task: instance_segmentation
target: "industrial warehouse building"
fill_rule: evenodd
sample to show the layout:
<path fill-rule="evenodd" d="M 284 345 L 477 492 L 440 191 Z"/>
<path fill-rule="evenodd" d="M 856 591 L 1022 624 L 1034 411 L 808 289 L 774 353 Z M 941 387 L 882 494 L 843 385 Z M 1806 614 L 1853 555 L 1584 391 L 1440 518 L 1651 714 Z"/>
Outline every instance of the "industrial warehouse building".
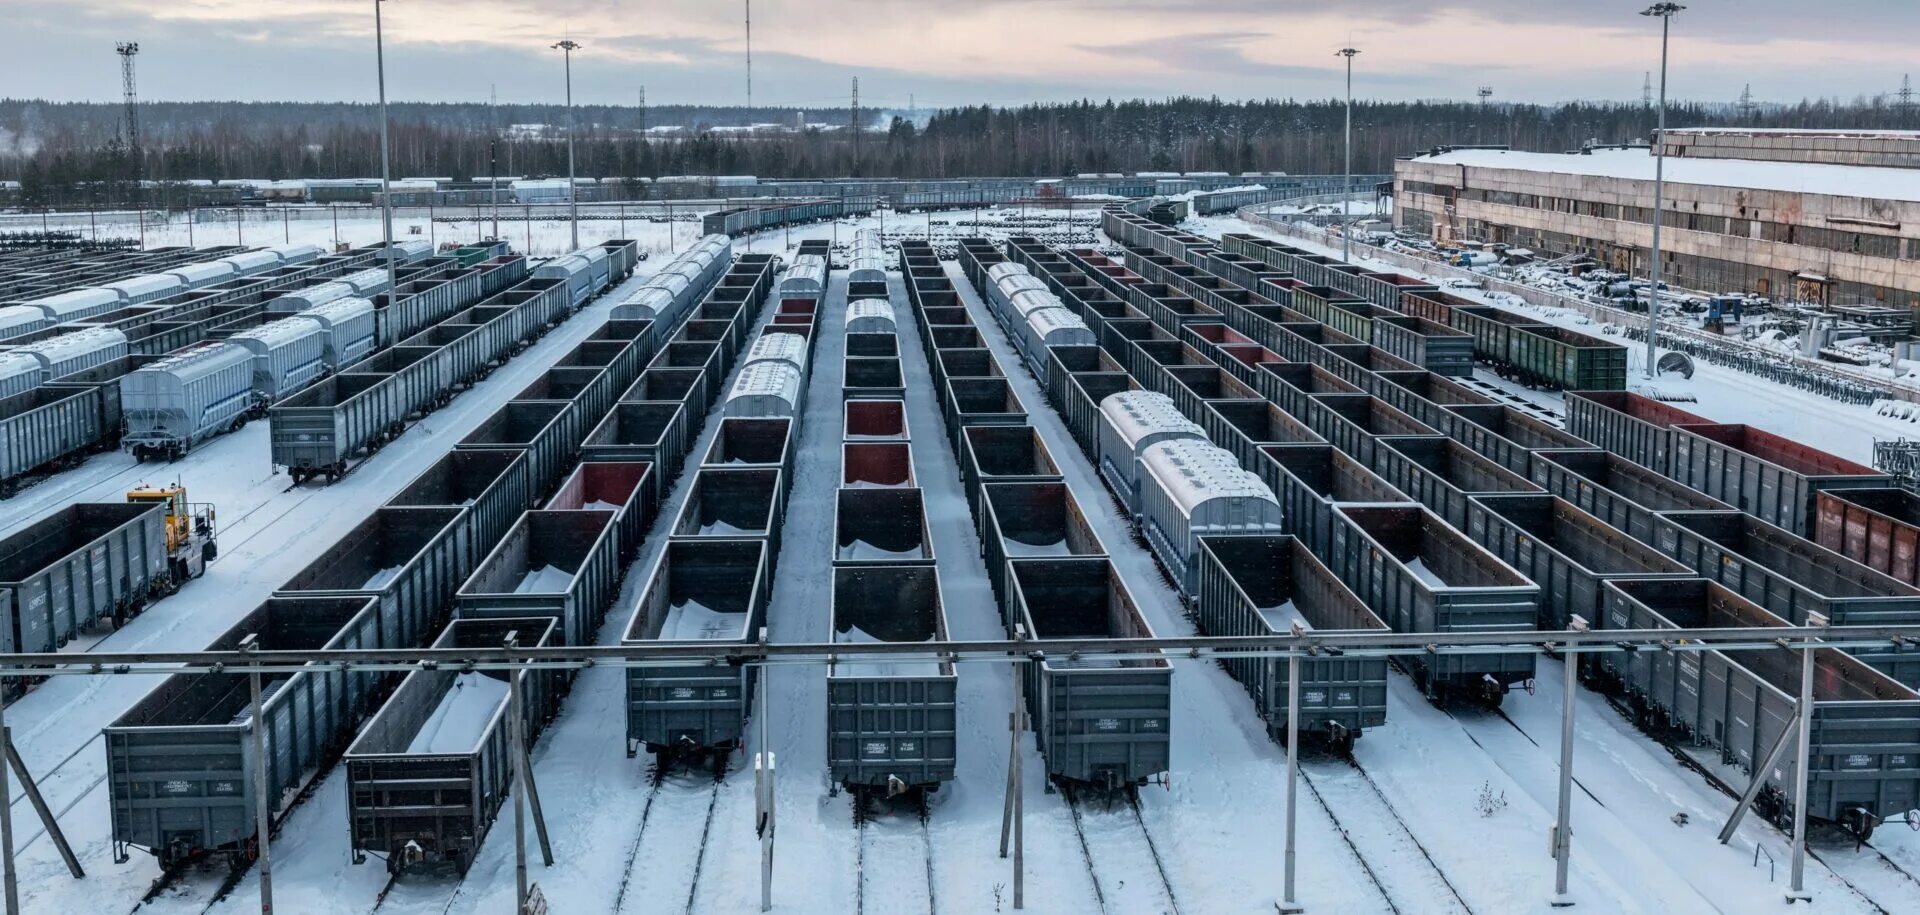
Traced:
<path fill-rule="evenodd" d="M 1920 132 L 1723 129 L 1668 130 L 1661 144 L 1666 161 L 1663 278 L 1675 286 L 1709 292 L 1750 292 L 1782 301 L 1920 309 Z M 1495 148 L 1443 148 L 1395 163 L 1394 214 L 1397 226 L 1448 243 L 1482 242 L 1528 249 L 1543 259 L 1585 254 L 1606 267 L 1644 277 L 1651 243 L 1656 159 L 1649 147 L 1597 148 L 1562 154 L 1519 152 Z"/>

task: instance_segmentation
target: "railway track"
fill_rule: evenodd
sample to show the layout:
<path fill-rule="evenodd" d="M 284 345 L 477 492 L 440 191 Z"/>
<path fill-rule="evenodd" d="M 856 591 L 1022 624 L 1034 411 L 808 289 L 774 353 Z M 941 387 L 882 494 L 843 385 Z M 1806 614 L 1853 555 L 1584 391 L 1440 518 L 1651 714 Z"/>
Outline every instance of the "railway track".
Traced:
<path fill-rule="evenodd" d="M 182 880 L 189 868 L 181 867 L 162 871 L 139 901 L 129 911 L 137 913 L 149 904 L 166 897 L 166 904 L 172 907 L 184 902 L 198 901 L 186 898 L 205 886 L 185 887 Z M 211 884 L 205 901 L 196 911 L 202 915 L 211 911 L 232 894 L 251 867 L 251 861 L 246 866 L 230 868 L 217 884 Z M 179 893 L 168 893 L 175 889 L 181 889 Z"/>
<path fill-rule="evenodd" d="M 922 800 L 910 814 L 915 822 L 903 827 L 902 817 L 890 816 L 877 817 L 855 810 L 857 834 L 855 901 L 855 915 L 865 915 L 869 885 L 873 887 L 875 897 L 892 903 L 887 911 L 898 911 L 905 900 L 925 895 L 928 915 L 937 914 L 937 895 L 934 880 L 933 852 L 926 808 Z M 919 846 L 922 866 L 917 868 L 908 865 L 916 856 L 909 854 L 909 846 Z M 878 853 L 870 863 L 869 848 Z"/>
<path fill-rule="evenodd" d="M 627 860 L 611 912 L 627 912 L 629 897 L 647 901 L 636 904 L 651 912 L 658 912 L 671 887 L 649 885 L 648 881 L 662 881 L 681 873 L 689 874 L 682 911 L 691 911 L 700 878 L 717 802 L 725 780 L 715 778 L 703 793 L 688 779 L 675 780 L 669 773 L 656 778 L 643 807 L 640 825 L 628 851 Z M 657 814 L 672 823 L 663 840 L 650 845 L 647 838 L 661 834 L 648 829 Z M 698 843 L 686 842 L 695 819 L 700 822 Z"/>
<path fill-rule="evenodd" d="M 1474 911 L 1368 773 L 1352 758 L 1306 758 L 1300 759 L 1300 777 L 1313 799 L 1325 812 L 1388 907 L 1396 913 L 1443 911 L 1472 915 Z M 1423 861 L 1429 874 L 1425 879 L 1399 879 L 1393 871 L 1376 871 L 1368 861 Z"/>
<path fill-rule="evenodd" d="M 1140 810 L 1136 796 L 1128 791 L 1125 801 L 1127 811 L 1116 811 L 1113 803 L 1102 805 L 1104 809 L 1090 809 L 1070 786 L 1061 785 L 1059 789 L 1069 809 L 1070 818 L 1102 912 L 1154 912 L 1178 915 L 1182 911 L 1165 863 Z M 1155 879 L 1140 880 L 1138 876 L 1151 873 Z"/>

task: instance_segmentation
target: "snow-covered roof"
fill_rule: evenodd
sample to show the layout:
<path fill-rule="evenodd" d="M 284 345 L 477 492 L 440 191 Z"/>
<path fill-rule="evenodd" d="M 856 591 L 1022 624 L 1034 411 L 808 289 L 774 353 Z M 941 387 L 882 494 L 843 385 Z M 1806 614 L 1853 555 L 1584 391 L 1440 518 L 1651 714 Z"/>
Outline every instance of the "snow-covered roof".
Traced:
<path fill-rule="evenodd" d="M 1053 345 L 1075 342 L 1091 343 L 1094 339 L 1091 330 L 1077 314 L 1064 307 L 1044 307 L 1027 313 L 1026 319 L 1031 330 L 1042 343 Z M 1079 340 L 1056 340 L 1056 335 L 1066 335 L 1082 338 Z"/>
<path fill-rule="evenodd" d="M 1035 311 L 1045 309 L 1063 308 L 1064 304 L 1058 297 L 1049 291 L 1028 289 L 1014 294 L 1008 297 L 1009 307 L 1016 313 L 1023 316 Z"/>
<path fill-rule="evenodd" d="M 1668 128 L 1666 135 L 1699 134 L 1794 136 L 1830 138 L 1920 139 L 1920 130 L 1843 129 L 1772 128 L 1752 127 L 1692 127 L 1688 128 Z"/>
<path fill-rule="evenodd" d="M 1665 181 L 1672 183 L 1848 197 L 1920 202 L 1920 169 L 1913 169 L 1810 163 L 1698 158 L 1668 156 L 1665 163 Z M 1450 151 L 1414 159 L 1419 162 L 1473 167 L 1573 174 L 1594 177 L 1653 181 L 1656 159 L 1645 150 L 1595 150 L 1589 154 L 1543 153 L 1479 149 Z"/>
<path fill-rule="evenodd" d="M 1116 392 L 1101 401 L 1100 409 L 1107 423 L 1129 443 L 1135 445 L 1149 437 L 1176 434 L 1205 438 L 1204 430 L 1181 413 L 1170 397 L 1157 392 L 1140 390 Z"/>
<path fill-rule="evenodd" d="M 870 318 L 881 318 L 890 323 L 897 323 L 894 309 L 888 301 L 880 299 L 863 299 L 852 302 L 847 308 L 846 319 L 849 324 L 859 319 Z"/>
<path fill-rule="evenodd" d="M 770 331 L 757 338 L 750 348 L 745 360 L 747 364 L 765 360 L 780 360 L 799 365 L 805 364 L 808 348 L 808 339 L 800 334 Z"/>
<path fill-rule="evenodd" d="M 342 324 L 363 315 L 372 315 L 375 309 L 372 302 L 366 298 L 348 297 L 332 301 L 301 312 L 295 318 L 310 319 L 329 327 Z"/>
<path fill-rule="evenodd" d="M 170 295 L 185 288 L 185 282 L 179 277 L 170 273 L 160 274 L 139 275 L 115 282 L 103 284 L 103 288 L 118 290 L 126 300 L 138 297 L 144 297 L 149 300 Z"/>
<path fill-rule="evenodd" d="M 1277 522 L 1279 506 L 1270 488 L 1255 475 L 1243 469 L 1234 455 L 1203 440 L 1179 439 L 1159 442 L 1147 447 L 1141 456 L 1142 467 L 1148 475 L 1158 482 L 1161 490 L 1182 507 L 1190 517 L 1202 503 L 1220 499 L 1242 499 L 1273 503 L 1271 510 Z"/>
<path fill-rule="evenodd" d="M 259 355 L 269 355 L 273 350 L 286 347 L 324 332 L 323 327 L 314 322 L 296 318 L 287 318 L 265 324 L 252 330 L 232 335 L 229 341 Z"/>
<path fill-rule="evenodd" d="M 137 370 L 134 374 L 147 373 L 169 375 L 184 383 L 214 374 L 238 364 L 252 365 L 253 354 L 245 347 L 236 343 L 212 343 L 172 355 Z"/>

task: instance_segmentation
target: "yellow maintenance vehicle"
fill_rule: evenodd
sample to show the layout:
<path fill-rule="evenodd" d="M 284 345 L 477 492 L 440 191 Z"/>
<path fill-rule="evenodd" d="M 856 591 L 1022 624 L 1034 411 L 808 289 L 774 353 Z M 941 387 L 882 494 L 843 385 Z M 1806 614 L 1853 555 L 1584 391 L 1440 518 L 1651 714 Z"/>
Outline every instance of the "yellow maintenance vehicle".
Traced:
<path fill-rule="evenodd" d="M 161 593 L 173 593 L 186 581 L 204 574 L 206 564 L 217 557 L 217 513 L 212 503 L 189 503 L 185 487 L 177 482 L 171 485 L 155 486 L 143 484 L 127 492 L 126 501 L 133 504 L 164 505 L 168 575 L 155 581 L 154 588 Z"/>

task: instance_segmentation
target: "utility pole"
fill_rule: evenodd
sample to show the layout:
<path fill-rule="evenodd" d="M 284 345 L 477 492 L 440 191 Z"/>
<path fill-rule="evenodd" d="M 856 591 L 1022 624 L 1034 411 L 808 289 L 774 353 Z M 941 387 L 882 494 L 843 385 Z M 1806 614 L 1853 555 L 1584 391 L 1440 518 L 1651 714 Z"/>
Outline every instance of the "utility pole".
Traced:
<path fill-rule="evenodd" d="M 1753 101 L 1750 84 L 1745 84 L 1737 105 L 1738 110 L 1750 121 L 1757 120 L 1757 112 L 1759 105 Z"/>
<path fill-rule="evenodd" d="M 1352 188 L 1352 78 L 1353 58 L 1360 52 L 1352 47 L 1346 47 L 1335 53 L 1346 58 L 1346 88 L 1347 92 L 1345 122 L 1345 166 L 1342 199 L 1342 225 L 1343 261 L 1351 262 L 1351 213 L 1350 209 Z"/>
<path fill-rule="evenodd" d="M 1895 94 L 1898 100 L 1895 105 L 1901 114 L 1901 121 L 1910 122 L 1915 109 L 1914 92 L 1909 73 L 1903 77 L 1901 88 Z"/>
<path fill-rule="evenodd" d="M 116 45 L 116 52 L 121 59 L 126 137 L 131 176 L 131 199 L 135 207 L 139 206 L 143 198 L 141 185 L 143 170 L 143 156 L 138 127 L 135 58 L 139 51 L 138 42 L 124 42 Z M 142 243 L 144 248 L 144 231 L 142 231 Z"/>
<path fill-rule="evenodd" d="M 1650 265 L 1649 316 L 1646 349 L 1645 377 L 1652 379 L 1656 372 L 1657 339 L 1660 315 L 1661 237 L 1664 200 L 1664 158 L 1662 146 L 1666 115 L 1666 89 L 1668 66 L 1668 50 L 1671 18 L 1686 7 L 1675 2 L 1661 2 L 1648 7 L 1640 14 L 1660 19 L 1662 30 L 1658 124 L 1653 146 L 1656 168 L 1654 211 L 1652 215 L 1652 247 Z"/>
<path fill-rule="evenodd" d="M 647 109 L 646 88 L 643 83 L 639 88 L 638 93 L 638 115 L 639 119 L 638 126 L 639 132 L 644 136 L 647 129 Z"/>
<path fill-rule="evenodd" d="M 576 129 L 576 121 L 571 98 L 571 54 L 582 46 L 569 38 L 554 44 L 551 48 L 564 50 L 566 74 L 566 102 L 568 126 L 567 144 L 568 154 L 569 204 L 572 244 L 571 251 L 580 250 L 577 198 L 578 191 L 575 175 L 575 158 L 574 149 Z"/>
<path fill-rule="evenodd" d="M 1643 84 L 1641 98 L 1643 108 L 1651 108 L 1653 104 L 1653 89 L 1650 71 L 1643 71 Z"/>
<path fill-rule="evenodd" d="M 381 7 L 382 0 L 374 0 L 376 23 L 376 60 L 378 79 L 380 122 L 382 208 L 383 212 L 383 234 L 386 247 L 383 252 L 387 263 L 389 303 L 396 302 L 400 294 L 397 283 L 396 253 L 394 249 L 391 193 L 389 120 L 384 80 L 384 61 Z"/>
<path fill-rule="evenodd" d="M 753 96 L 752 73 L 751 11 L 751 0 L 744 0 L 745 7 L 746 71 L 746 97 L 747 117 L 750 125 L 752 119 Z"/>

